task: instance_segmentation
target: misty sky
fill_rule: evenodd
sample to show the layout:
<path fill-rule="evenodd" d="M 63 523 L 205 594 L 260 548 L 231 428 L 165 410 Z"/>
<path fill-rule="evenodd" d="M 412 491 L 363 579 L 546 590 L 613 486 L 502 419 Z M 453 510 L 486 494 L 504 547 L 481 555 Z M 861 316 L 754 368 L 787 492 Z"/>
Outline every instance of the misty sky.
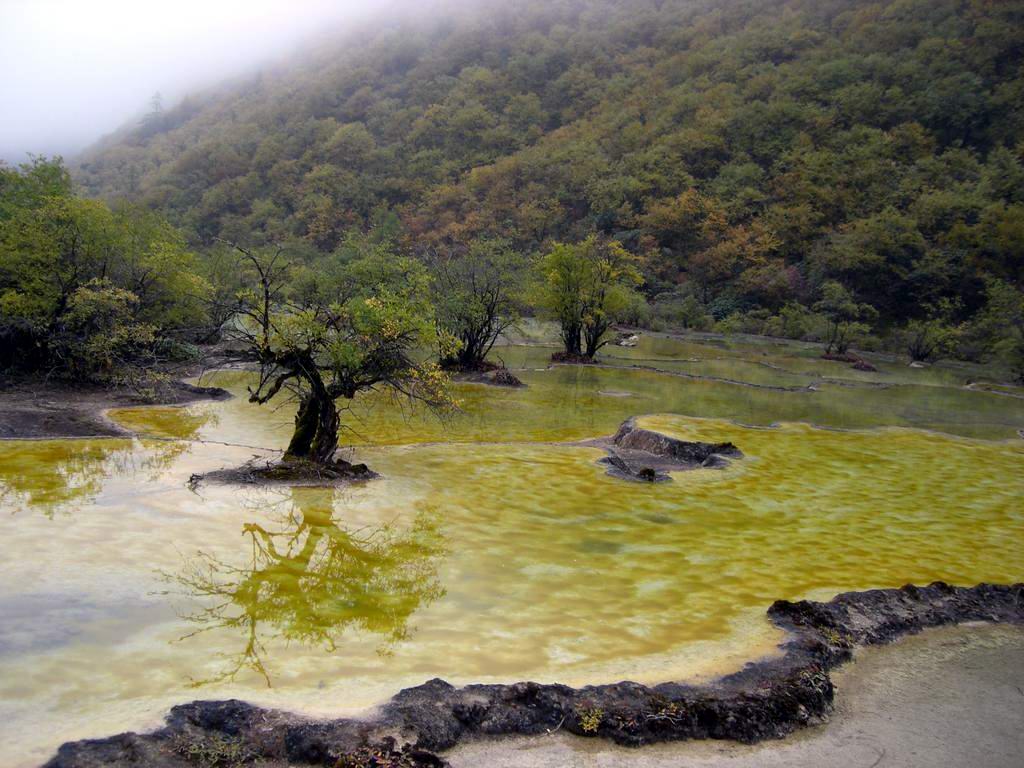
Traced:
<path fill-rule="evenodd" d="M 169 107 L 185 92 L 255 68 L 258 63 L 292 52 L 304 38 L 364 17 L 370 9 L 386 5 L 382 0 L 0 0 L 0 159 L 11 163 L 24 162 L 26 153 L 70 155 L 144 111 L 154 93 L 160 91 Z"/>

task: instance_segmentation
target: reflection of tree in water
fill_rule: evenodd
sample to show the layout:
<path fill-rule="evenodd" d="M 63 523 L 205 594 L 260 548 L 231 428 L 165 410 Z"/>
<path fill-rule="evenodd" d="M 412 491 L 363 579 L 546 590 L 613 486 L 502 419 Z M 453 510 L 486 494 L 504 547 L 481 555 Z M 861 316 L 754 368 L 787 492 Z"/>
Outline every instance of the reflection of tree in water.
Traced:
<path fill-rule="evenodd" d="M 51 444 L 37 443 L 13 443 L 0 447 L 0 502 L 13 513 L 25 508 L 41 510 L 48 516 L 67 506 L 93 498 L 101 491 L 103 479 L 108 475 L 103 470 L 109 458 L 129 451 L 131 442 L 122 440 L 85 441 L 79 440 Z"/>
<path fill-rule="evenodd" d="M 200 552 L 181 575 L 169 577 L 191 596 L 210 601 L 209 606 L 184 617 L 199 627 L 182 640 L 205 631 L 225 629 L 240 632 L 245 642 L 242 652 L 232 655 L 225 671 L 196 685 L 233 679 L 243 668 L 258 672 L 270 686 L 270 676 L 265 663 L 267 640 L 295 641 L 334 652 L 345 629 L 361 630 L 382 637 L 379 653 L 389 653 L 393 645 L 410 636 L 409 620 L 417 610 L 442 596 L 445 591 L 437 577 L 437 565 L 444 552 L 444 540 L 434 516 L 421 512 L 407 529 L 384 526 L 348 529 L 335 522 L 333 504 L 317 490 L 296 488 L 283 519 L 273 528 L 250 522 L 242 529 L 251 542 L 251 559 L 241 568 Z"/>
<path fill-rule="evenodd" d="M 180 456 L 191 448 L 190 440 L 209 419 L 208 415 L 178 416 L 179 434 L 174 440 L 137 440 L 114 438 L 14 441 L 0 445 L 0 505 L 16 513 L 20 509 L 34 509 L 52 518 L 57 512 L 69 511 L 88 503 L 101 493 L 107 479 L 118 476 L 148 476 L 155 480 Z"/>

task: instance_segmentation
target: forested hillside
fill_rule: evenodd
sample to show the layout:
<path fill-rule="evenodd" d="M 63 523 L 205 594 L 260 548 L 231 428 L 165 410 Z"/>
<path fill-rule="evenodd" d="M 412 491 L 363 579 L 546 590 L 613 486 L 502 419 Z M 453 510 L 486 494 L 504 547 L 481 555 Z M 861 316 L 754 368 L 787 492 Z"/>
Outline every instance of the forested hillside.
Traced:
<path fill-rule="evenodd" d="M 532 254 L 557 241 L 578 241 L 595 232 L 611 235 L 641 260 L 645 294 L 673 305 L 677 321 L 694 325 L 733 317 L 741 330 L 770 318 L 799 325 L 803 308 L 824 307 L 823 286 L 843 285 L 856 315 L 884 330 L 915 321 L 959 322 L 978 316 L 998 294 L 1013 304 L 1024 273 L 1024 3 L 1017 0 L 544 0 L 529 0 L 391 20 L 346 37 L 272 71 L 192 97 L 109 140 L 82 158 L 75 175 L 86 194 L 131 198 L 163 211 L 198 247 L 218 237 L 251 244 L 294 240 L 325 254 L 336 249 L 351 228 L 365 228 L 388 213 L 412 252 L 462 246 L 483 235 L 507 238 L 517 250 Z"/>

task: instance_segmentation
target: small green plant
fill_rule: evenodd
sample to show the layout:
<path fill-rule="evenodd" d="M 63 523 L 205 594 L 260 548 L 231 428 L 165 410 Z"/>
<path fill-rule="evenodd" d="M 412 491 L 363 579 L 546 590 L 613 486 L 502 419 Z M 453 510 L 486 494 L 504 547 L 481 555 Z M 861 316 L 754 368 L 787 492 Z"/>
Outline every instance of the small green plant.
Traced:
<path fill-rule="evenodd" d="M 217 734 L 213 734 L 195 741 L 182 737 L 173 745 L 174 751 L 190 762 L 206 768 L 234 768 L 252 760 L 254 756 L 241 741 Z"/>
<path fill-rule="evenodd" d="M 414 768 L 416 762 L 408 755 L 383 746 L 381 747 L 363 747 L 353 752 L 347 753 L 339 758 L 335 764 L 334 768 Z"/>
<path fill-rule="evenodd" d="M 659 696 L 651 700 L 651 710 L 644 715 L 644 720 L 648 723 L 655 723 L 662 724 L 677 725 L 683 720 L 687 713 L 684 705 Z"/>
<path fill-rule="evenodd" d="M 591 734 L 596 734 L 604 716 L 604 711 L 600 708 L 584 708 L 577 711 L 577 714 L 580 726 L 584 733 Z"/>
<path fill-rule="evenodd" d="M 849 635 L 834 628 L 826 627 L 819 630 L 828 643 L 835 646 L 844 646 L 849 647 L 851 644 L 851 639 Z"/>

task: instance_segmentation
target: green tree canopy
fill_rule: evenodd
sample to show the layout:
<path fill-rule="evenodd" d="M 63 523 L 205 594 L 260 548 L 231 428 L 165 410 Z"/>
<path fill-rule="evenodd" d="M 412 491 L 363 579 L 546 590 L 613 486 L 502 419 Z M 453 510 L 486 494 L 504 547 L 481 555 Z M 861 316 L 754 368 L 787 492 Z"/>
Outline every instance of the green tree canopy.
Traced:
<path fill-rule="evenodd" d="M 434 278 L 438 323 L 442 333 L 455 339 L 457 343 L 442 362 L 466 370 L 475 370 L 482 367 L 488 354 L 502 332 L 515 323 L 523 306 L 528 261 L 507 239 L 482 237 L 474 240 L 467 246 L 433 250 L 428 256 L 428 264 Z"/>
<path fill-rule="evenodd" d="M 238 296 L 239 321 L 231 334 L 250 348 L 260 363 L 259 381 L 250 391 L 250 401 L 264 405 L 284 388 L 299 399 L 295 427 L 285 458 L 325 465 L 331 463 L 339 441 L 340 418 L 335 400 L 355 398 L 360 392 L 382 388 L 436 410 L 452 407 L 446 378 L 435 364 L 420 361 L 419 350 L 432 346 L 437 336 L 428 274 L 420 262 L 397 253 L 389 241 L 374 242 L 353 235 L 339 252 L 308 269 L 292 264 L 282 247 L 254 250 L 235 245 L 248 275 L 245 288 Z"/>
<path fill-rule="evenodd" d="M 109 378 L 128 371 L 135 364 L 152 361 L 154 343 L 161 338 L 186 337 L 205 325 L 209 284 L 197 274 L 198 262 L 179 233 L 158 215 L 134 205 L 122 205 L 113 210 L 103 202 L 74 197 L 61 160 L 35 160 L 18 171 L 0 170 L 0 335 L 5 341 L 6 364 L 22 367 L 49 366 L 74 377 Z M 79 357 L 98 353 L 96 360 Z"/>
<path fill-rule="evenodd" d="M 543 311 L 558 322 L 566 354 L 572 358 L 584 357 L 590 360 L 607 341 L 605 335 L 612 323 L 623 319 L 640 298 L 635 289 L 643 282 L 635 258 L 618 242 L 593 235 L 576 244 L 555 243 L 549 252 L 539 260 L 536 269 L 537 277 L 536 300 Z"/>
<path fill-rule="evenodd" d="M 845 354 L 853 338 L 868 329 L 864 322 L 872 319 L 878 314 L 871 305 L 857 302 L 849 290 L 839 282 L 829 280 L 822 287 L 820 300 L 813 307 L 828 319 L 829 325 L 826 348 L 826 354 Z"/>

